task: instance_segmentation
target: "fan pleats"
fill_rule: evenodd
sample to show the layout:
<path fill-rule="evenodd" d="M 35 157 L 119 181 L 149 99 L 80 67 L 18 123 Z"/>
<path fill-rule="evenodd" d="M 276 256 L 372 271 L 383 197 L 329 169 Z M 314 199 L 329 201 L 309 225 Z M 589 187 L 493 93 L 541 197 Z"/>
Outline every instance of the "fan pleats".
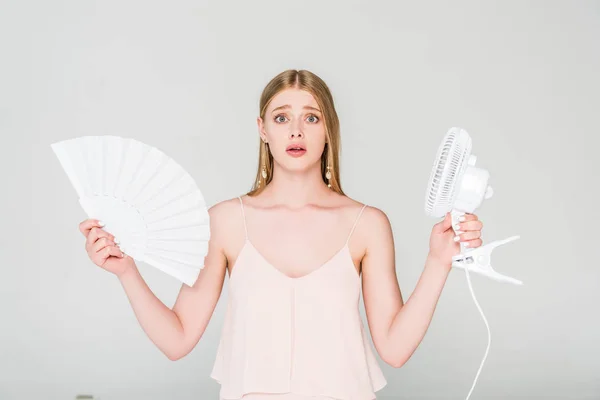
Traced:
<path fill-rule="evenodd" d="M 115 136 L 84 136 L 55 143 L 51 146 L 79 197 L 80 204 L 90 218 L 102 219 L 106 224 L 104 229 L 119 238 L 121 249 L 135 259 L 149 264 L 191 286 L 195 281 L 207 254 L 210 235 L 208 210 L 203 195 L 190 174 L 171 158 L 159 150 L 134 139 Z"/>

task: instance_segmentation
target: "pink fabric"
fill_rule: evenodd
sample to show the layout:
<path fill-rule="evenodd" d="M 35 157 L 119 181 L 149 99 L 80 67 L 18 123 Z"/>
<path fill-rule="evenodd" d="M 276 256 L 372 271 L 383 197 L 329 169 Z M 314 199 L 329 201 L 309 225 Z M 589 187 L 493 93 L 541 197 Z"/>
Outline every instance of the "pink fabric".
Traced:
<path fill-rule="evenodd" d="M 332 397 L 318 396 L 308 396 L 300 395 L 292 393 L 278 394 L 263 394 L 259 393 L 257 394 L 251 393 L 253 394 L 247 394 L 242 397 L 243 400 L 338 400 Z M 224 400 L 222 397 L 219 399 Z"/>
<path fill-rule="evenodd" d="M 354 266 L 347 243 L 365 207 L 363 206 L 344 245 L 335 255 L 313 272 L 298 278 L 289 277 L 268 262 L 249 241 L 244 217 L 246 241 L 238 256 L 229 281 L 229 296 L 224 324 L 211 376 L 221 384 L 220 399 L 269 400 L 316 399 L 373 400 L 376 392 L 387 384 L 376 360 L 359 313 L 361 279 Z"/>

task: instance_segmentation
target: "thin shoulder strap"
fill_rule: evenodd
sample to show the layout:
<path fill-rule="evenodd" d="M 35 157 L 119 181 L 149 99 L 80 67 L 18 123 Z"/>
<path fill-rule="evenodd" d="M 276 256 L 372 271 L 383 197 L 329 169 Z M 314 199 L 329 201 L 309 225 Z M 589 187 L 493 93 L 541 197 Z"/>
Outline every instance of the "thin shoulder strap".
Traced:
<path fill-rule="evenodd" d="M 246 239 L 247 241 L 248 237 L 248 233 L 247 230 L 245 214 L 244 209 L 243 202 L 240 195 L 238 198 L 240 200 L 240 204 L 242 213 L 244 228 Z"/>
<path fill-rule="evenodd" d="M 364 204 L 360 211 L 348 236 L 346 242 L 347 245 L 349 241 L 351 236 L 354 231 L 354 230 L 363 211 L 367 205 L 365 204 Z"/>

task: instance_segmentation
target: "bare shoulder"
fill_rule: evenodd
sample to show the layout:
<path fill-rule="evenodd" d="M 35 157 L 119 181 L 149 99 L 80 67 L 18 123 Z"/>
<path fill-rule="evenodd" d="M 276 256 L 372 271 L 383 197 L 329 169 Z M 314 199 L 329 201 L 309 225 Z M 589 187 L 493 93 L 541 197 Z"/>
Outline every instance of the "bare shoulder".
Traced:
<path fill-rule="evenodd" d="M 363 213 L 365 221 L 364 224 L 368 226 L 372 229 L 387 229 L 391 225 L 389 219 L 387 215 L 384 211 L 379 208 L 367 204 Z"/>
<path fill-rule="evenodd" d="M 211 235 L 211 242 L 210 246 L 220 254 L 218 255 L 225 260 L 225 265 L 229 264 L 229 262 L 235 254 L 239 245 L 243 240 L 243 226 L 240 201 L 238 197 L 235 197 L 218 202 L 209 208 L 209 212 Z"/>
<path fill-rule="evenodd" d="M 239 199 L 236 197 L 221 201 L 215 204 L 208 209 L 210 217 L 227 220 L 228 215 L 230 214 L 232 210 L 237 209 L 240 207 Z"/>
<path fill-rule="evenodd" d="M 384 243 L 390 244 L 393 242 L 391 222 L 387 214 L 381 209 L 367 203 L 357 224 L 355 234 L 363 245 L 363 248 L 367 254 L 371 248 L 372 249 Z M 362 207 L 365 203 L 357 202 L 358 206 Z"/>
<path fill-rule="evenodd" d="M 224 245 L 223 239 L 227 237 L 230 232 L 234 231 L 239 222 L 240 204 L 239 200 L 236 196 L 235 198 L 227 199 L 219 202 L 210 207 L 208 211 L 210 220 L 211 238 L 213 238 L 222 245 Z"/>
<path fill-rule="evenodd" d="M 366 208 L 365 206 L 363 212 L 361 215 L 361 224 L 365 230 L 370 231 L 370 229 L 378 229 L 385 228 L 391 224 L 387 215 L 384 211 L 379 208 L 366 203 Z M 358 209 L 362 208 L 365 203 L 359 201 L 351 198 L 347 196 L 345 200 L 348 206 L 353 209 Z"/>

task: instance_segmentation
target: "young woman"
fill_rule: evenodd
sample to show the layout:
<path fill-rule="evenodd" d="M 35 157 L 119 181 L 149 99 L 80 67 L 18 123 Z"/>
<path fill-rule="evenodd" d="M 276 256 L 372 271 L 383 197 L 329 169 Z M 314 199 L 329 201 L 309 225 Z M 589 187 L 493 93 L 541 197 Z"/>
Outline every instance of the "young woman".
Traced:
<path fill-rule="evenodd" d="M 173 309 L 166 307 L 151 291 L 142 278 L 133 260 L 121 252 L 113 236 L 102 230 L 98 220 L 87 219 L 80 224 L 80 231 L 87 237 L 86 249 L 93 262 L 119 278 L 141 326 L 156 346 L 172 361 L 188 354 L 200 340 L 221 294 L 225 275 L 229 272 L 229 296 L 224 326 L 211 376 L 221 384 L 220 398 L 253 400 L 332 399 L 371 400 L 386 381 L 376 361 L 359 314 L 359 299 L 362 290 L 368 322 L 375 349 L 383 361 L 398 369 L 411 357 L 425 334 L 451 267 L 452 256 L 460 252 L 459 239 L 474 248 L 481 245 L 480 233 L 482 224 L 475 214 L 466 214 L 459 228 L 463 233 L 454 238 L 449 214 L 432 228 L 424 269 L 415 289 L 405 305 L 397 282 L 393 236 L 389 220 L 383 211 L 347 197 L 341 189 L 339 169 L 340 132 L 338 119 L 329 89 L 320 78 L 308 71 L 288 70 L 275 77 L 263 91 L 257 120 L 260 139 L 259 165 L 253 189 L 245 195 L 218 203 L 209 209 L 211 238 L 204 266 L 193 288 L 183 285 Z"/>

